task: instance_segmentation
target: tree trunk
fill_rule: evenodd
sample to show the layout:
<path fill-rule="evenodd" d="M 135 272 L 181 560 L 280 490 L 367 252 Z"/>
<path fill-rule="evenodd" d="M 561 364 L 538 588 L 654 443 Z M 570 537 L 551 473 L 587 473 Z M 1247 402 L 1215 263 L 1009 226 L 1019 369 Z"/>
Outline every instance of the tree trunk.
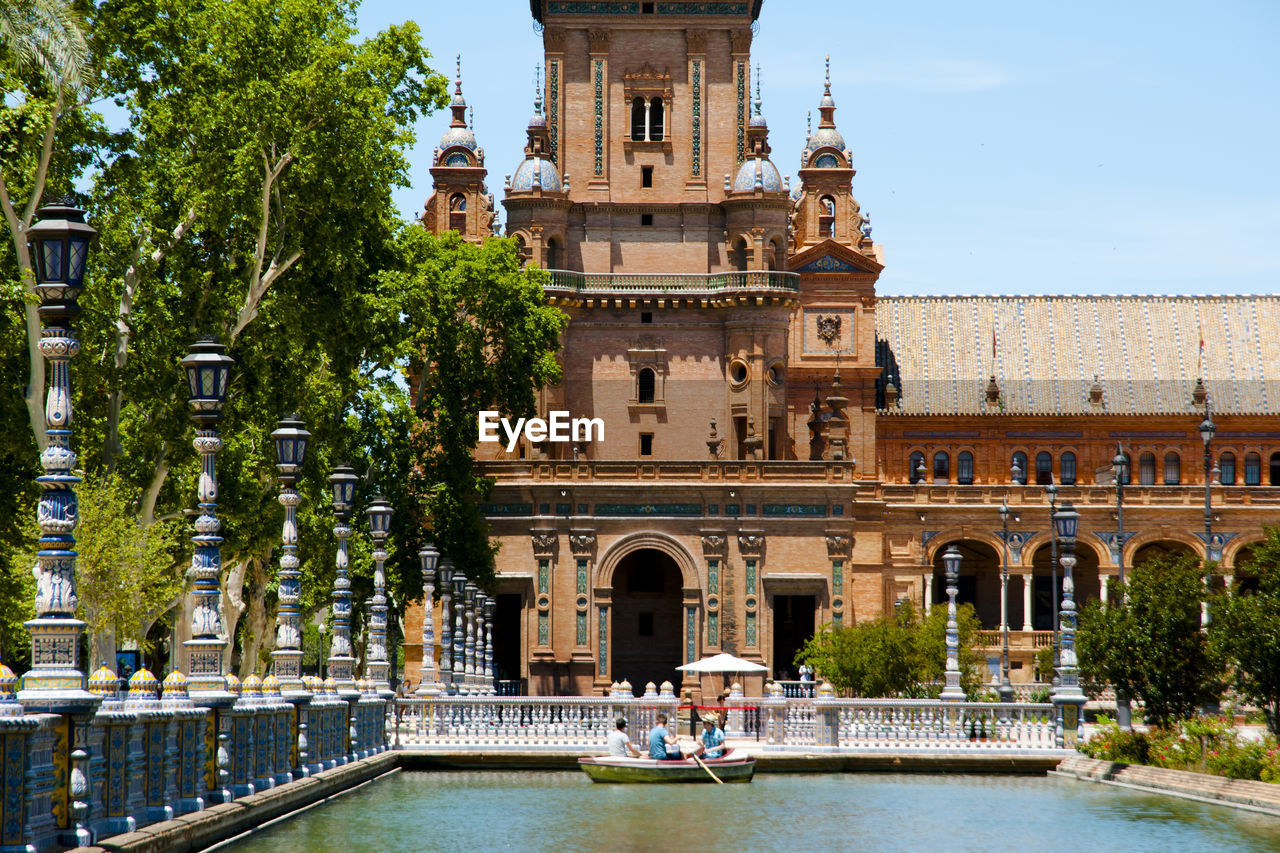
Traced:
<path fill-rule="evenodd" d="M 260 653 L 265 648 L 269 650 L 273 647 L 274 634 L 270 630 L 270 615 L 265 602 L 269 579 L 267 569 L 270 559 L 270 555 L 265 559 L 253 559 L 253 580 L 248 607 L 244 647 L 242 655 L 239 676 L 242 680 L 251 673 L 261 670 L 266 671 L 266 665 L 260 666 Z"/>
<path fill-rule="evenodd" d="M 91 672 L 97 669 L 98 664 L 104 662 L 114 671 L 116 667 L 116 654 L 117 646 L 114 626 L 107 626 L 94 633 L 92 638 L 93 648 L 93 658 L 87 670 Z"/>
<path fill-rule="evenodd" d="M 222 588 L 221 601 L 225 636 L 227 643 L 223 651 L 222 664 L 224 672 L 229 672 L 239 620 L 247 608 L 243 596 L 245 574 L 252 558 L 239 559 L 231 565 Z"/>

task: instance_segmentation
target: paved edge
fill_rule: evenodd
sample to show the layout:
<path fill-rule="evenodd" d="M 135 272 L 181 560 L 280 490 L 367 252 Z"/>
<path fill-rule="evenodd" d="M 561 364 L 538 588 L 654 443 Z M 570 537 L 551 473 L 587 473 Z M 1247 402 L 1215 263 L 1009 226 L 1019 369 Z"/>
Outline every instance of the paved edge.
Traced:
<path fill-rule="evenodd" d="M 1110 785 L 1222 806 L 1227 806 L 1280 818 L 1280 785 L 1250 780 L 1229 779 L 1221 776 L 1093 759 L 1082 756 L 1074 756 L 1063 761 L 1050 775 Z"/>
<path fill-rule="evenodd" d="M 400 768 L 400 755 L 393 750 L 324 771 L 309 777 L 169 820 L 148 825 L 133 832 L 101 839 L 96 846 L 75 848 L 76 853 L 196 853 L 356 788 L 366 782 Z"/>

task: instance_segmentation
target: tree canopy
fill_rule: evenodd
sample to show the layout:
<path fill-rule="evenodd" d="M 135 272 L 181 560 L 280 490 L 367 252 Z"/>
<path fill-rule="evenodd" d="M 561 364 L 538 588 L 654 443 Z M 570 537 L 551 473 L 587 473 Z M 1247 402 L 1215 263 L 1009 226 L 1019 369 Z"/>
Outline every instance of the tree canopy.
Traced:
<path fill-rule="evenodd" d="M 1130 571 L 1122 595 L 1113 595 L 1105 606 L 1098 601 L 1091 602 L 1080 615 L 1077 648 L 1083 678 L 1108 683 L 1144 704 L 1147 721 L 1163 728 L 1194 713 L 1197 708 L 1219 698 L 1223 684 L 1221 659 L 1201 628 L 1201 602 L 1206 594 L 1201 565 L 1194 557 L 1169 555 L 1138 564 Z"/>
<path fill-rule="evenodd" d="M 1225 595 L 1219 595 L 1211 605 L 1210 638 L 1232 666 L 1233 684 L 1240 694 L 1264 710 L 1268 726 L 1273 733 L 1280 735 L 1280 527 L 1267 527 L 1265 540 L 1252 548 L 1252 554 L 1236 571 L 1257 577 L 1258 590 L 1245 592 L 1239 583 Z"/>

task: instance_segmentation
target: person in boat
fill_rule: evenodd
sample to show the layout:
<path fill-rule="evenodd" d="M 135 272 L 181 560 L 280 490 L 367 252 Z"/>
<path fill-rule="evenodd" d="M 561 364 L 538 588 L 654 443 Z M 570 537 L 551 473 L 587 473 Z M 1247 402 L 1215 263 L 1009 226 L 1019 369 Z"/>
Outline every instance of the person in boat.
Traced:
<path fill-rule="evenodd" d="M 608 752 L 610 756 L 623 757 L 631 756 L 638 758 L 642 755 L 631 741 L 629 736 L 626 732 L 627 720 L 623 717 L 617 717 L 615 731 L 609 734 L 607 740 Z"/>
<path fill-rule="evenodd" d="M 656 723 L 649 733 L 649 758 L 660 760 L 678 760 L 683 758 L 679 745 L 675 738 L 671 736 L 667 728 L 667 717 L 665 713 L 659 713 L 656 718 Z"/>
<path fill-rule="evenodd" d="M 723 757 L 725 750 L 724 746 L 725 738 L 723 730 L 717 724 L 715 718 L 707 718 L 703 721 L 703 731 L 701 737 L 701 742 L 693 754 L 706 758 L 716 759 Z"/>

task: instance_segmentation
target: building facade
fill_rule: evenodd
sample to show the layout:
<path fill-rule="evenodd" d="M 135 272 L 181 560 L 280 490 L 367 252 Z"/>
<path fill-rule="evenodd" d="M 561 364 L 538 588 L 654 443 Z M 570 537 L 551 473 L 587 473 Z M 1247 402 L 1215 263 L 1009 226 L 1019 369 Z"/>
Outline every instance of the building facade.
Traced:
<path fill-rule="evenodd" d="M 723 650 L 762 663 L 777 677 L 795 677 L 795 653 L 816 628 L 875 618 L 906 598 L 927 609 L 944 598 L 940 553 L 953 542 L 965 553 L 959 599 L 974 603 L 994 649 L 1003 617 L 1011 632 L 1013 681 L 1031 681 L 1034 651 L 1052 642 L 1053 601 L 1048 484 L 1082 513 L 1076 585 L 1079 598 L 1101 597 L 1119 567 L 1167 550 L 1211 555 L 1230 576 L 1280 508 L 1280 300 L 1267 297 L 878 298 L 875 286 L 886 259 L 853 192 L 854 158 L 839 130 L 830 82 L 815 88 L 818 112 L 794 182 L 775 167 L 758 92 L 752 99 L 751 42 L 761 3 L 530 1 L 545 47 L 544 75 L 523 158 L 504 182 L 505 233 L 516 238 L 529 264 L 548 270 L 547 298 L 570 316 L 562 348 L 563 379 L 540 395 L 540 409 L 603 419 L 604 441 L 529 443 L 488 453 L 479 464 L 498 483 L 486 511 L 499 548 L 495 645 L 499 674 L 537 694 L 592 694 L 624 679 L 700 690 L 675 667 Z M 467 124 L 460 80 L 450 128 L 438 147 L 424 225 L 480 241 L 495 229 L 483 152 Z M 1216 425 L 1206 528 L 1204 447 L 1197 429 L 1209 405 Z M 1117 524 L 1112 460 L 1118 449 L 1129 456 L 1122 538 Z M 421 612 L 406 619 L 408 673 L 421 658 Z M 1001 607 L 1001 566 L 1008 566 L 1007 606 Z"/>

